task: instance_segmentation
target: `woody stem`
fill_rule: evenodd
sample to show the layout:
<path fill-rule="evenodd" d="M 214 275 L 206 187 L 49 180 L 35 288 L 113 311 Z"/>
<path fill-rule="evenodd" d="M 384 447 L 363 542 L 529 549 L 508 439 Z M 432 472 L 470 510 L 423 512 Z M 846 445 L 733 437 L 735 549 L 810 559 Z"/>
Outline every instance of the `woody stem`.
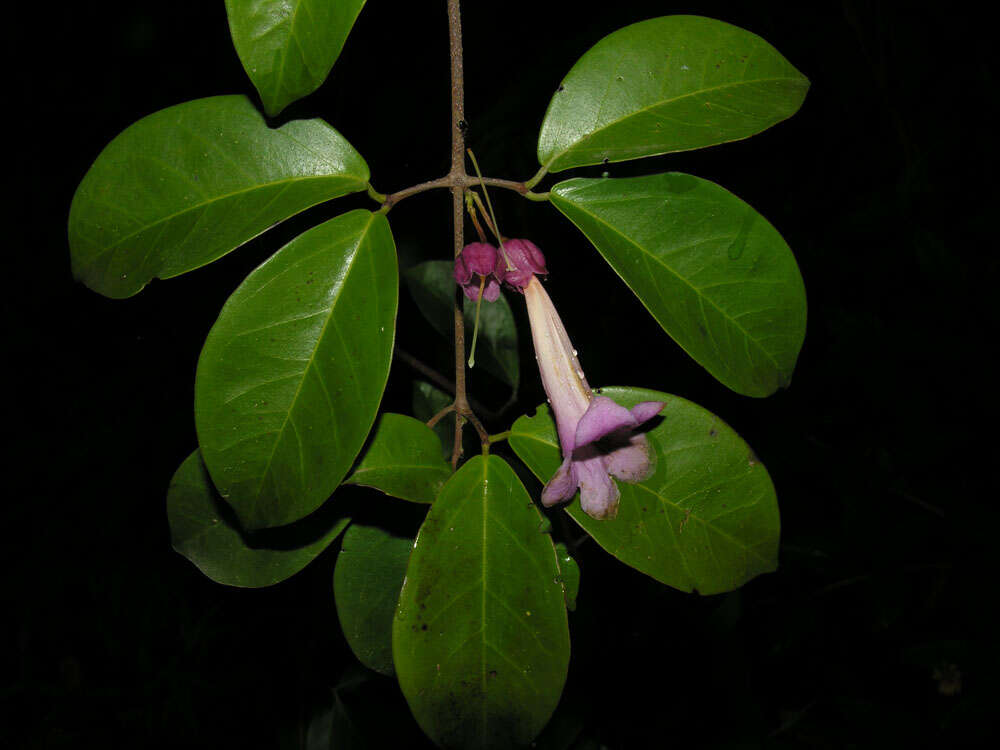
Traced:
<path fill-rule="evenodd" d="M 452 152 L 449 179 L 453 202 L 453 222 L 454 256 L 458 257 L 464 247 L 464 220 L 463 213 L 465 188 L 470 181 L 465 169 L 464 114 L 464 82 L 460 0 L 448 0 L 449 35 L 451 66 Z M 454 409 L 456 417 L 456 430 L 451 460 L 452 468 L 456 468 L 462 453 L 462 440 L 463 426 L 467 420 L 475 427 L 484 446 L 484 452 L 488 451 L 488 435 L 470 407 L 466 392 L 465 345 L 463 294 L 462 288 L 456 285 L 453 300 L 453 311 L 455 338 L 455 394 Z"/>

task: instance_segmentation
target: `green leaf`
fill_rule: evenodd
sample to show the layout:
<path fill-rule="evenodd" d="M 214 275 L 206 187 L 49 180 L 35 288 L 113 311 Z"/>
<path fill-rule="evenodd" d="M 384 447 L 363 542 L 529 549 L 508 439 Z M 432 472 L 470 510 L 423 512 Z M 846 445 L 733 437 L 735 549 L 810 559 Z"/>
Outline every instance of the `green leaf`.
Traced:
<path fill-rule="evenodd" d="M 171 481 L 167 496 L 167 509 L 172 543 L 175 550 L 189 560 L 214 582 L 241 587 L 261 587 L 275 584 L 297 573 L 322 552 L 348 524 L 349 519 L 341 516 L 316 520 L 321 522 L 303 530 L 293 536 L 293 544 L 280 548 L 250 546 L 228 516 L 232 513 L 218 497 L 198 452 L 194 451 L 180 466 Z"/>
<path fill-rule="evenodd" d="M 517 391 L 519 384 L 519 364 L 517 332 L 512 311 L 502 291 L 499 299 L 491 304 L 484 300 L 481 306 L 476 363 Z M 456 285 L 453 274 L 453 261 L 429 261 L 408 269 L 404 274 L 405 282 L 418 307 L 434 328 L 449 340 L 453 338 L 454 325 L 452 308 Z M 467 340 L 470 343 L 476 312 L 476 303 L 464 297 L 464 311 Z"/>
<path fill-rule="evenodd" d="M 248 529 L 281 525 L 305 516 L 321 504 L 341 482 L 357 456 L 374 421 L 388 375 L 394 337 L 398 290 L 395 248 L 386 217 L 358 209 L 331 220 L 299 236 L 251 273 L 226 303 L 208 337 L 199 360 L 195 386 L 195 417 L 203 458 L 217 487 Z"/>
<path fill-rule="evenodd" d="M 385 413 L 381 417 L 373 439 L 361 462 L 345 483 L 372 487 L 394 497 L 421 503 L 432 503 L 452 472 L 441 455 L 440 442 L 434 432 L 419 420 L 404 415 Z"/>
<path fill-rule="evenodd" d="M 291 103 L 313 92 L 323 83 L 340 54 L 365 0 L 225 0 L 232 40 L 243 66 L 260 95 L 268 115 L 275 116 Z"/>
<path fill-rule="evenodd" d="M 580 582 L 580 568 L 569 552 L 567 547 L 564 543 L 560 542 L 555 545 L 560 573 L 560 578 L 564 591 L 564 596 L 567 608 L 571 611 L 575 611 Z"/>
<path fill-rule="evenodd" d="M 551 191 L 551 202 L 584 233 L 671 337 L 691 356 L 726 386 L 744 395 L 762 397 L 788 385 L 805 336 L 806 300 L 803 282 L 793 254 L 776 229 L 747 204 L 715 183 L 681 173 L 667 173 L 628 179 L 573 179 L 557 184 Z"/>
<path fill-rule="evenodd" d="M 714 594 L 732 590 L 758 575 L 776 570 L 780 522 L 774 489 L 767 471 L 746 443 L 726 424 L 706 410 L 677 396 L 644 389 L 618 387 L 601 389 L 601 393 L 628 407 L 647 400 L 666 401 L 661 421 L 646 433 L 657 462 L 654 475 L 637 485 L 618 482 L 621 498 L 617 519 L 598 521 L 582 512 L 577 494 L 567 511 L 600 546 L 625 563 L 666 584 L 683 591 Z M 513 424 L 509 445 L 541 481 L 548 481 L 560 465 L 561 457 L 555 426 L 548 407 L 542 404 L 534 417 L 522 416 Z"/>
<path fill-rule="evenodd" d="M 292 121 L 277 129 L 271 129 L 245 96 L 221 96 L 192 101 L 156 112 L 127 128 L 102 151 L 78 187 L 70 209 L 69 238 L 74 276 L 91 288 L 108 297 L 123 298 L 136 294 L 154 277 L 166 279 L 195 269 L 219 258 L 275 224 L 321 202 L 367 188 L 369 172 L 365 161 L 339 133 L 320 119 Z"/>
<path fill-rule="evenodd" d="M 394 676 L 392 656 L 392 631 L 394 615 L 413 543 L 413 539 L 397 537 L 377 527 L 353 524 L 345 535 L 334 571 L 334 592 L 338 616 L 345 636 L 351 649 L 363 665 L 386 676 Z"/>
<path fill-rule="evenodd" d="M 429 383 L 422 381 L 413 381 L 412 402 L 414 414 L 417 419 L 425 423 L 453 402 L 453 397 Z M 441 444 L 441 452 L 444 459 L 450 459 L 453 451 L 455 420 L 444 418 L 438 421 L 432 429 L 437 436 Z"/>
<path fill-rule="evenodd" d="M 554 547 L 542 517 L 513 471 L 502 458 L 475 456 L 454 474 L 433 504 L 418 535 L 410 559 L 393 628 L 393 650 L 397 675 L 403 692 L 420 727 L 440 746 L 452 748 L 507 748 L 528 744 L 541 730 L 556 707 L 567 673 L 569 654 L 568 623 Z"/>
<path fill-rule="evenodd" d="M 666 16 L 633 24 L 608 35 L 583 55 L 569 72 L 551 100 L 542 125 L 538 146 L 538 160 L 553 173 L 578 166 L 606 163 L 705 147 L 749 137 L 793 115 L 802 104 L 809 85 L 808 80 L 765 40 L 745 30 L 717 20 L 695 16 Z"/>

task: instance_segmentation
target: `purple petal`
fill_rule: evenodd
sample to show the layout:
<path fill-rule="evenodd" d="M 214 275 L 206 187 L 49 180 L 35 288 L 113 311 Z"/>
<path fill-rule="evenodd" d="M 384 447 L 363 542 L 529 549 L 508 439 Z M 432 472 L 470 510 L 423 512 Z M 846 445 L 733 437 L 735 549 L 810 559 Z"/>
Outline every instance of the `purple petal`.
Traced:
<path fill-rule="evenodd" d="M 466 283 L 462 287 L 466 297 L 475 302 L 479 297 L 479 284 L 474 282 Z"/>
<path fill-rule="evenodd" d="M 490 244 L 478 242 L 474 242 L 465 246 L 461 252 L 461 256 L 464 260 L 466 265 L 471 272 L 479 274 L 483 276 L 487 276 L 493 273 L 497 260 L 497 249 Z"/>
<path fill-rule="evenodd" d="M 495 273 L 499 279 L 521 291 L 528 284 L 535 274 L 547 275 L 545 259 L 539 248 L 533 243 L 527 240 L 517 239 L 513 239 L 503 242 L 503 251 L 498 254 Z"/>
<path fill-rule="evenodd" d="M 472 273 L 468 268 L 461 254 L 454 260 L 454 277 L 457 284 L 464 285 L 471 281 Z"/>
<path fill-rule="evenodd" d="M 484 299 L 489 302 L 496 302 L 500 295 L 500 285 L 496 278 L 492 277 L 489 277 L 486 283 L 483 294 Z"/>
<path fill-rule="evenodd" d="M 607 519 L 616 517 L 620 495 L 617 485 L 609 476 L 605 468 L 605 457 L 595 453 L 592 457 L 574 461 L 574 467 L 579 483 L 582 509 L 590 516 L 596 519 Z"/>
<path fill-rule="evenodd" d="M 646 401 L 641 402 L 631 409 L 631 415 L 635 418 L 637 426 L 649 420 L 658 415 L 665 405 L 665 402 L 657 401 Z"/>
<path fill-rule="evenodd" d="M 614 431 L 628 427 L 635 427 L 638 423 L 630 411 L 614 402 L 611 398 L 597 395 L 592 399 L 586 411 L 577 424 L 575 436 L 575 447 L 579 448 L 594 442 Z"/>
<path fill-rule="evenodd" d="M 571 499 L 575 493 L 578 485 L 573 468 L 572 459 L 569 455 L 543 489 L 541 497 L 542 504 L 547 507 Z"/>
<path fill-rule="evenodd" d="M 655 472 L 655 453 L 650 448 L 646 436 L 642 434 L 631 435 L 627 443 L 607 454 L 604 458 L 606 471 L 619 479 L 631 483 L 639 482 L 649 478 Z"/>

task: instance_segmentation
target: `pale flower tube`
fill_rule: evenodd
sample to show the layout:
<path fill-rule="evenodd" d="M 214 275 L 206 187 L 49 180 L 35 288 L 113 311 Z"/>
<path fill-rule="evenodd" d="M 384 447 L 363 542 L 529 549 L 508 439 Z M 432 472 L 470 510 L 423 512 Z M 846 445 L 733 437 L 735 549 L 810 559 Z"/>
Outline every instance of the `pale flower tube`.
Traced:
<path fill-rule="evenodd" d="M 641 402 L 629 411 L 606 396 L 595 395 L 587 382 L 565 328 L 550 298 L 537 277 L 531 275 L 522 288 L 529 316 L 534 347 L 543 385 L 554 415 L 564 460 L 557 472 L 543 488 L 542 503 L 549 506 L 571 499 L 579 487 L 582 509 L 596 519 L 613 518 L 617 512 L 620 494 L 613 477 L 628 482 L 638 482 L 649 477 L 655 468 L 647 439 L 643 434 L 634 432 L 635 428 L 656 416 L 664 406 L 664 402 L 654 401 Z"/>

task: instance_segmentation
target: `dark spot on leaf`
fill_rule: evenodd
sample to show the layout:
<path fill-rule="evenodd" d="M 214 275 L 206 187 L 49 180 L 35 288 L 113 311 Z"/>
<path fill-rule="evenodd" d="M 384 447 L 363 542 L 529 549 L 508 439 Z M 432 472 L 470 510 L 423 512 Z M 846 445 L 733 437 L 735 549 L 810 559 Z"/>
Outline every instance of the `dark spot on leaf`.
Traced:
<path fill-rule="evenodd" d="M 623 76 L 619 75 L 615 78 L 619 81 L 624 81 Z"/>
<path fill-rule="evenodd" d="M 497 676 L 497 671 L 495 670 L 491 670 L 489 673 L 489 677 L 492 678 L 496 678 Z"/>
<path fill-rule="evenodd" d="M 428 625 L 425 623 L 423 624 L 422 624 L 420 628 L 422 631 L 426 631 L 428 629 Z"/>
<path fill-rule="evenodd" d="M 608 157 L 604 157 L 602 160 L 602 164 L 607 164 L 609 163 L 609 159 Z"/>
<path fill-rule="evenodd" d="M 717 430 L 713 427 L 709 432 L 709 436 L 713 438 L 717 436 Z"/>
<path fill-rule="evenodd" d="M 565 87 L 563 85 L 559 85 L 557 89 L 557 92 L 563 92 Z"/>

